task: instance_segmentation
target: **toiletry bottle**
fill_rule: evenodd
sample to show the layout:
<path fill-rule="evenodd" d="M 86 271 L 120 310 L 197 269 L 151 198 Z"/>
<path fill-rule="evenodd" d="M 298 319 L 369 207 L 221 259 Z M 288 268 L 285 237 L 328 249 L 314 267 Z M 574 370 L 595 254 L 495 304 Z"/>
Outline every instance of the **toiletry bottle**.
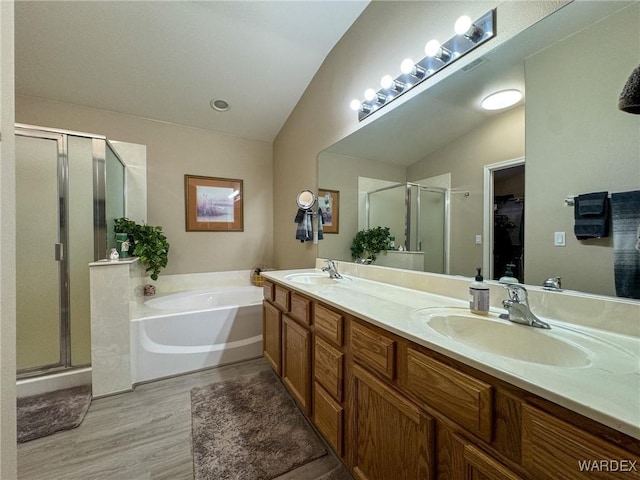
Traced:
<path fill-rule="evenodd" d="M 518 279 L 514 277 L 512 269 L 515 265 L 510 263 L 506 265 L 506 271 L 504 275 L 499 279 L 499 283 L 506 284 L 515 284 L 519 283 Z"/>
<path fill-rule="evenodd" d="M 477 274 L 474 280 L 470 285 L 469 291 L 470 311 L 473 313 L 483 315 L 487 315 L 489 310 L 489 297 L 490 293 L 488 284 L 483 281 L 483 277 L 481 273 L 481 269 L 480 267 L 475 270 L 477 270 Z"/>

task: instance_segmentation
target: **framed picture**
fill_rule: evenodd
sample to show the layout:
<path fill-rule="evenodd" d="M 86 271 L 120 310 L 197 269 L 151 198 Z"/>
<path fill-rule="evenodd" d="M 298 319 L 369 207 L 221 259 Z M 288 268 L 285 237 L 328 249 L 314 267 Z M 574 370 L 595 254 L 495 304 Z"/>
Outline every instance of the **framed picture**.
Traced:
<path fill-rule="evenodd" d="M 238 179 L 231 179 L 189 175 L 185 175 L 185 183 L 186 231 L 243 231 L 243 181 Z"/>
<path fill-rule="evenodd" d="M 318 205 L 323 216 L 323 233 L 328 234 L 339 234 L 339 191 L 324 189 L 318 189 Z"/>

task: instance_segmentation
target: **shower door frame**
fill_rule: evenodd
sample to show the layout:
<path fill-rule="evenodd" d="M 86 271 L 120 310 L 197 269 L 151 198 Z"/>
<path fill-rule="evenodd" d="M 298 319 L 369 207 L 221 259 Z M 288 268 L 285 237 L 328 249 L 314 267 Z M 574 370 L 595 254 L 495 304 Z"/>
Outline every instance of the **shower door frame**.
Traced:
<path fill-rule="evenodd" d="M 416 217 L 416 230 L 420 233 L 421 194 L 422 190 L 433 192 L 442 193 L 444 198 L 443 253 L 444 258 L 443 263 L 444 274 L 448 274 L 450 269 L 449 248 L 450 224 L 449 216 L 450 206 L 450 190 L 447 188 L 426 186 L 417 183 L 407 182 L 402 182 L 366 192 L 365 208 L 367 221 L 367 228 L 371 228 L 370 215 L 370 194 L 376 193 L 400 187 L 405 187 L 405 238 L 410 246 L 411 240 L 411 216 L 411 204 L 410 187 L 417 187 L 418 195 L 416 199 L 416 206 L 418 211 Z M 422 248 L 422 241 L 417 240 L 415 241 L 420 244 L 415 246 Z"/>
<path fill-rule="evenodd" d="M 58 234 L 54 254 L 58 262 L 59 295 L 58 302 L 60 327 L 59 332 L 59 339 L 60 357 L 57 363 L 43 365 L 21 369 L 17 371 L 17 379 L 69 369 L 71 362 L 70 309 L 69 271 L 68 252 L 68 215 L 69 211 L 68 198 L 68 139 L 66 134 L 48 130 L 38 130 L 28 126 L 16 124 L 15 135 L 32 138 L 55 140 L 57 144 L 57 165 L 58 217 Z"/>
<path fill-rule="evenodd" d="M 69 173 L 68 140 L 69 136 L 92 139 L 93 194 L 94 236 L 94 262 L 105 257 L 107 248 L 106 213 L 106 151 L 107 145 L 126 170 L 126 164 L 109 141 L 106 136 L 75 131 L 15 123 L 15 136 L 22 136 L 58 140 L 58 194 L 60 202 L 58 241 L 63 244 L 61 253 L 63 260 L 59 266 L 60 274 L 60 296 L 59 300 L 60 322 L 60 360 L 56 363 L 27 368 L 17 371 L 17 378 L 20 379 L 85 368 L 91 364 L 72 364 L 71 352 L 70 277 L 68 219 L 69 221 Z M 127 176 L 125 172 L 123 190 L 126 216 L 127 188 Z"/>

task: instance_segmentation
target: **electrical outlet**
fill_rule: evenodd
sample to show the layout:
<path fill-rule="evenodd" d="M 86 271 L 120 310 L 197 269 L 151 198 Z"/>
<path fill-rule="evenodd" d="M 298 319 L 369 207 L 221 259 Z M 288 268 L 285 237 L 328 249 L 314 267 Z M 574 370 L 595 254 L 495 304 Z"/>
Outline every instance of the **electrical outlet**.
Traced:
<path fill-rule="evenodd" d="M 566 241 L 565 232 L 555 232 L 554 235 L 554 245 L 557 246 L 562 246 L 562 247 L 566 246 Z"/>
<path fill-rule="evenodd" d="M 481 245 L 482 243 L 482 235 L 475 235 L 475 244 L 477 245 Z"/>

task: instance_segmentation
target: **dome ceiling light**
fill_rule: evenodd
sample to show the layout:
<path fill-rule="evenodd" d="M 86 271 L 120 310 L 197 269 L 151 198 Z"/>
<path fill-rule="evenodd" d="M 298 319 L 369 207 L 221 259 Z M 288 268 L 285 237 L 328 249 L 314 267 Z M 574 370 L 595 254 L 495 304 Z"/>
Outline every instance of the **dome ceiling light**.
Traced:
<path fill-rule="evenodd" d="M 512 106 L 518 103 L 523 97 L 523 93 L 516 89 L 508 89 L 493 93 L 482 100 L 481 105 L 483 109 L 491 111 L 504 109 Z"/>

